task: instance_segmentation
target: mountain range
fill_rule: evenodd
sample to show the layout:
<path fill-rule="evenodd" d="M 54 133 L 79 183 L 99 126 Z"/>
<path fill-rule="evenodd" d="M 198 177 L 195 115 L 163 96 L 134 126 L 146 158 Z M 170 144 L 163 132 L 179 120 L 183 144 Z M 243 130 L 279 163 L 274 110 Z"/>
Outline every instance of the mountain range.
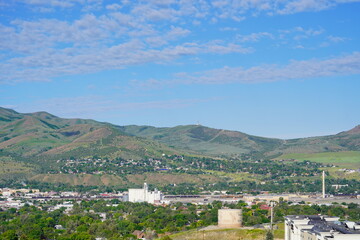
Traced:
<path fill-rule="evenodd" d="M 113 124 L 84 119 L 63 119 L 46 112 L 26 113 L 19 113 L 13 110 L 5 108 L 0 108 L 0 151 L 23 157 L 37 157 L 54 159 L 68 157 L 80 157 L 99 156 L 113 158 L 119 157 L 137 159 L 161 156 L 161 154 L 183 154 L 222 157 L 240 156 L 246 154 L 257 154 L 264 157 L 272 157 L 288 153 L 313 153 L 322 152 L 355 151 L 360 150 L 360 124 L 351 130 L 327 136 L 291 139 L 287 140 L 254 136 L 242 132 L 211 128 L 199 125 L 190 125 L 162 128 L 132 125 L 126 126 L 118 126 Z"/>

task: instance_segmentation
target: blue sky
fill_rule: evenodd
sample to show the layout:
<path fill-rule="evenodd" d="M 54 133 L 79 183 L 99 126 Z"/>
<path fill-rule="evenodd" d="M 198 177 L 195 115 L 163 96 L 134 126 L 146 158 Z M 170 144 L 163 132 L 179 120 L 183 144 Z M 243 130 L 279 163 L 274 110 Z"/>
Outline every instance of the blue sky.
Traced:
<path fill-rule="evenodd" d="M 167 127 L 199 123 L 206 126 L 239 131 L 260 136 L 283 138 L 305 137 L 332 134 L 360 125 L 360 38 L 360 0 L 279 0 L 275 1 L 267 0 L 141 0 L 0 0 L 0 106 L 11 108 L 21 112 L 46 111 L 61 117 L 72 118 L 89 118 L 121 125 L 137 124 Z"/>

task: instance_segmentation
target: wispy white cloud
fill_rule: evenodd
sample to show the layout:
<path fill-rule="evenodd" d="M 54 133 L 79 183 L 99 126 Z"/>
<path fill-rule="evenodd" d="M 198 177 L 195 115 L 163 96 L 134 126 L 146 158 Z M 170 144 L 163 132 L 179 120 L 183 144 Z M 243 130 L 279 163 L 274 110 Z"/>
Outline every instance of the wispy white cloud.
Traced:
<path fill-rule="evenodd" d="M 243 0 L 235 1 L 217 0 L 212 2 L 212 7 L 219 10 L 218 15 L 219 18 L 228 18 L 239 17 L 239 13 L 242 14 L 249 13 L 253 15 L 257 15 L 263 12 L 269 15 L 274 15 L 281 14 L 279 15 L 292 14 L 302 12 L 320 11 L 334 7 L 339 4 L 354 2 L 359 2 L 359 0 L 291 0 L 287 1 L 265 0 Z"/>
<path fill-rule="evenodd" d="M 335 43 L 343 42 L 351 39 L 345 37 L 335 36 L 330 35 L 330 36 L 327 37 L 328 40 Z"/>
<path fill-rule="evenodd" d="M 191 74 L 187 73 L 180 73 L 170 80 L 163 80 L 151 79 L 144 82 L 140 81 L 133 81 L 133 84 L 139 87 L 159 87 L 176 85 L 181 84 L 217 84 L 240 83 L 244 83 L 248 84 L 281 81 L 296 79 L 304 79 L 324 77 L 341 76 L 356 74 L 360 74 L 360 53 L 354 52 L 353 54 L 321 60 L 315 59 L 300 61 L 292 61 L 286 65 L 262 65 L 249 68 L 235 67 L 225 67 L 218 69 Z"/>
<path fill-rule="evenodd" d="M 119 112 L 132 112 L 142 110 L 165 109 L 175 109 L 184 108 L 205 102 L 213 101 L 212 97 L 208 99 L 174 99 L 154 101 L 124 102 L 108 97 L 103 97 L 94 95 L 92 96 L 69 97 L 65 98 L 52 98 L 44 100 L 35 101 L 30 103 L 24 103 L 20 105 L 5 105 L 8 107 L 16 110 L 20 112 L 26 112 L 47 111 L 62 117 L 92 118 L 96 118 L 100 114 Z"/>
<path fill-rule="evenodd" d="M 259 42 L 268 41 L 274 46 L 287 46 L 288 48 L 299 49 L 315 49 L 320 47 L 324 47 L 321 42 L 331 41 L 329 37 L 325 35 L 326 31 L 322 27 L 312 28 L 306 28 L 299 26 L 288 29 L 281 29 L 271 32 L 256 32 L 248 34 L 236 34 L 236 41 L 243 44 L 247 45 Z"/>
<path fill-rule="evenodd" d="M 316 11 L 351 1 L 343 0 L 310 0 L 288 1 L 252 0 L 229 1 L 219 0 L 215 1 L 167 0 L 137 1 L 121 1 L 110 4 L 100 0 L 15 0 L 26 6 L 44 8 L 50 11 L 54 8 L 71 9 L 76 5 L 83 9 L 99 7 L 105 9 L 101 14 L 81 13 L 78 18 L 67 20 L 40 18 L 36 20 L 24 20 L 19 18 L 0 24 L 0 46 L 2 63 L 0 67 L 0 83 L 23 81 L 44 81 L 54 77 L 72 74 L 89 73 L 103 70 L 118 69 L 133 65 L 148 63 L 161 63 L 170 62 L 185 56 L 208 53 L 215 54 L 226 54 L 233 53 L 244 54 L 254 52 L 254 48 L 242 44 L 268 39 L 289 40 L 290 35 L 297 41 L 323 34 L 323 29 L 310 29 L 298 28 L 290 32 L 276 33 L 262 32 L 245 35 L 238 35 L 238 39 L 228 39 L 220 41 L 219 39 L 198 40 L 194 41 L 187 38 L 195 33 L 188 27 L 195 22 L 200 25 L 207 21 L 226 19 L 240 20 L 253 14 L 263 13 L 272 14 L 288 14 L 300 11 Z M 332 37 L 327 40 L 340 42 L 339 38 Z M 296 42 L 295 46 L 304 46 L 301 42 Z"/>
<path fill-rule="evenodd" d="M 19 0 L 22 2 L 26 4 L 33 5 L 46 5 L 54 7 L 65 7 L 65 8 L 74 6 L 75 3 L 79 1 L 69 0 Z"/>
<path fill-rule="evenodd" d="M 106 5 L 106 9 L 116 11 L 116 10 L 120 10 L 123 6 L 119 4 L 116 3 L 112 4 Z"/>
<path fill-rule="evenodd" d="M 272 33 L 266 32 L 260 32 L 258 33 L 252 33 L 248 35 L 244 35 L 238 34 L 237 37 L 238 41 L 243 42 L 258 42 L 260 39 L 267 38 L 273 39 L 274 37 Z"/>
<path fill-rule="evenodd" d="M 332 46 L 332 45 L 341 43 L 351 40 L 350 38 L 342 37 L 338 36 L 334 36 L 330 35 L 331 36 L 327 36 L 325 40 L 319 45 L 322 47 L 327 47 Z"/>
<path fill-rule="evenodd" d="M 182 15 L 192 15 L 197 18 L 208 16 L 213 9 L 218 13 L 214 14 L 219 18 L 239 19 L 241 20 L 244 14 L 256 15 L 262 12 L 272 15 L 277 14 L 292 14 L 300 12 L 315 11 L 319 11 L 333 7 L 340 4 L 359 2 L 360 0 L 291 0 L 287 1 L 267 0 L 240 0 L 236 1 L 218 0 L 214 1 L 194 0 L 161 0 L 135 1 L 123 0 L 118 3 L 106 4 L 106 1 L 100 0 L 14 0 L 30 6 L 42 6 L 58 8 L 70 8 L 76 5 L 91 6 L 105 5 L 104 7 L 112 11 L 120 9 L 124 5 L 131 6 L 134 13 L 141 13 L 141 16 L 150 20 L 157 20 L 162 19 L 167 16 L 171 18 Z M 171 17 L 169 13 L 175 14 Z"/>

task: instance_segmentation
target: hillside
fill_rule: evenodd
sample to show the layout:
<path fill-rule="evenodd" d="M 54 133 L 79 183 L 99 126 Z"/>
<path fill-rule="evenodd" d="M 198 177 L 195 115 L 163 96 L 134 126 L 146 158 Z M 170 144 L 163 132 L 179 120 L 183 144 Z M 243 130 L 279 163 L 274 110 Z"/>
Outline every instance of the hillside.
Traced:
<path fill-rule="evenodd" d="M 261 185 L 266 190 L 273 189 L 272 180 L 283 181 L 288 180 L 295 175 L 304 180 L 316 179 L 323 164 L 335 164 L 338 168 L 327 167 L 330 173 L 335 179 L 358 179 L 358 173 L 349 174 L 343 171 L 337 171 L 341 168 L 359 168 L 360 144 L 360 126 L 355 127 L 351 130 L 328 136 L 284 140 L 254 136 L 242 132 L 211 128 L 198 125 L 189 125 L 166 128 L 159 128 L 148 126 L 121 126 L 84 119 L 64 119 L 45 112 L 28 113 L 24 114 L 5 108 L 0 108 L 0 184 L 18 184 L 25 180 L 41 183 L 62 184 L 90 186 L 113 186 L 121 187 L 138 185 L 145 180 L 165 188 L 177 184 L 180 192 L 194 193 L 195 186 L 205 189 L 216 188 L 212 185 L 217 182 L 217 187 L 238 191 L 235 185 L 242 184 L 244 189 L 253 189 L 257 181 L 266 181 L 268 185 Z M 277 190 L 295 191 L 292 184 L 286 183 Z M 304 164 L 303 160 L 309 160 L 314 163 Z M 290 161 L 282 161 L 285 159 L 293 159 Z"/>
<path fill-rule="evenodd" d="M 131 125 L 119 128 L 123 131 L 136 136 L 146 137 L 177 148 L 189 151 L 200 152 L 203 154 L 221 156 L 230 156 L 236 154 L 259 154 L 267 156 L 272 156 L 291 153 L 315 153 L 326 152 L 349 151 L 356 151 L 360 150 L 360 125 L 352 129 L 335 135 L 285 140 L 253 136 L 241 132 L 217 129 L 196 125 L 179 126 L 170 128 L 157 128 L 149 126 L 139 126 Z"/>
<path fill-rule="evenodd" d="M 121 130 L 132 135 L 144 137 L 152 139 L 176 148 L 188 151 L 198 152 L 206 155 L 213 155 L 228 156 L 236 154 L 238 155 L 246 153 L 255 152 L 263 153 L 271 151 L 278 148 L 283 145 L 283 140 L 277 139 L 259 137 L 246 134 L 241 132 L 210 128 L 199 125 L 193 125 L 179 126 L 171 128 L 158 128 L 147 126 L 138 126 L 132 125 L 128 126 L 120 127 Z"/>
<path fill-rule="evenodd" d="M 97 122 L 93 120 L 75 119 L 66 119 L 60 118 L 45 112 L 41 112 L 25 114 L 18 113 L 10 109 L 0 108 L 0 149 L 4 152 L 15 155 L 31 158 L 54 159 L 68 157 L 87 157 L 98 156 L 115 158 L 116 157 L 140 159 L 146 157 L 160 156 L 164 152 L 173 152 L 175 151 L 157 142 L 138 137 L 131 136 L 110 124 L 106 123 Z"/>
<path fill-rule="evenodd" d="M 155 157 L 167 152 L 180 152 L 184 153 L 226 157 L 243 154 L 260 157 L 265 156 L 270 157 L 296 153 L 314 153 L 348 151 L 360 151 L 360 126 L 334 135 L 286 140 L 253 136 L 242 132 L 211 128 L 199 125 L 188 125 L 165 128 L 158 128 L 150 126 L 138 126 L 134 125 L 120 126 L 84 119 L 63 119 L 45 112 L 22 114 L 10 109 L 0 108 L 0 150 L 25 157 L 59 158 L 66 157 L 86 157 L 94 155 L 113 158 L 118 157 L 140 159 L 146 157 Z"/>

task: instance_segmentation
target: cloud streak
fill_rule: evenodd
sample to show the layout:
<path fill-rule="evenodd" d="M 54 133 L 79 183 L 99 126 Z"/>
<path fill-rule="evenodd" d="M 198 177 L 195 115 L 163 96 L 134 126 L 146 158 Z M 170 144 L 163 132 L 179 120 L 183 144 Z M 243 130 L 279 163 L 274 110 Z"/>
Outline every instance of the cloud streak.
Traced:
<path fill-rule="evenodd" d="M 199 30 L 204 23 L 221 21 L 225 19 L 236 21 L 262 13 L 270 15 L 279 14 L 290 14 L 306 11 L 318 11 L 356 0 L 311 0 L 289 1 L 251 0 L 227 1 L 223 0 L 209 1 L 169 0 L 135 1 L 120 1 L 116 3 L 110 4 L 100 0 L 17 0 L 1 7 L 9 9 L 15 4 L 20 4 L 25 8 L 37 7 L 63 11 L 68 11 L 80 6 L 81 9 L 77 17 L 71 20 L 64 20 L 60 17 L 44 18 L 40 17 L 34 20 L 14 19 L 0 23 L 0 56 L 2 63 L 0 67 L 0 83 L 12 83 L 26 81 L 48 81 L 55 77 L 96 72 L 104 70 L 122 69 L 130 66 L 149 63 L 170 63 L 185 56 L 194 56 L 200 54 L 247 54 L 256 51 L 252 46 L 248 47 L 243 45 L 266 39 L 281 39 L 281 37 L 267 32 L 253 33 L 249 35 L 240 35 L 236 38 L 223 40 L 194 38 L 195 32 L 192 27 Z M 297 41 L 322 34 L 322 30 L 304 29 L 300 27 L 292 32 Z M 341 42 L 341 38 L 332 37 L 329 41 L 336 42 Z M 101 13 L 95 11 L 88 13 L 90 8 L 102 9 Z M 194 22 L 201 26 L 193 26 Z M 282 33 L 288 37 L 290 33 Z"/>
<path fill-rule="evenodd" d="M 82 96 L 78 97 L 58 98 L 53 98 L 42 101 L 31 102 L 30 104 L 25 103 L 20 106 L 12 105 L 10 107 L 20 112 L 47 111 L 62 117 L 81 118 L 94 118 L 99 116 L 99 114 L 119 112 L 123 114 L 130 112 L 135 112 L 147 110 L 164 109 L 176 109 L 185 108 L 205 102 L 213 101 L 215 99 L 174 99 L 154 101 L 125 102 L 121 102 L 110 97 L 90 96 Z"/>
<path fill-rule="evenodd" d="M 292 61 L 286 65 L 262 65 L 249 68 L 235 67 L 225 67 L 208 71 L 200 72 L 194 74 L 184 73 L 178 73 L 174 79 L 162 81 L 154 79 L 150 79 L 144 82 L 137 81 L 133 81 L 133 84 L 139 87 L 148 87 L 170 86 L 182 84 L 220 84 L 239 83 L 248 84 L 272 82 L 299 79 L 306 79 L 323 77 L 342 76 L 356 74 L 360 74 L 360 52 L 355 52 L 349 55 L 322 60 L 316 60 L 316 59 L 301 61 Z"/>

